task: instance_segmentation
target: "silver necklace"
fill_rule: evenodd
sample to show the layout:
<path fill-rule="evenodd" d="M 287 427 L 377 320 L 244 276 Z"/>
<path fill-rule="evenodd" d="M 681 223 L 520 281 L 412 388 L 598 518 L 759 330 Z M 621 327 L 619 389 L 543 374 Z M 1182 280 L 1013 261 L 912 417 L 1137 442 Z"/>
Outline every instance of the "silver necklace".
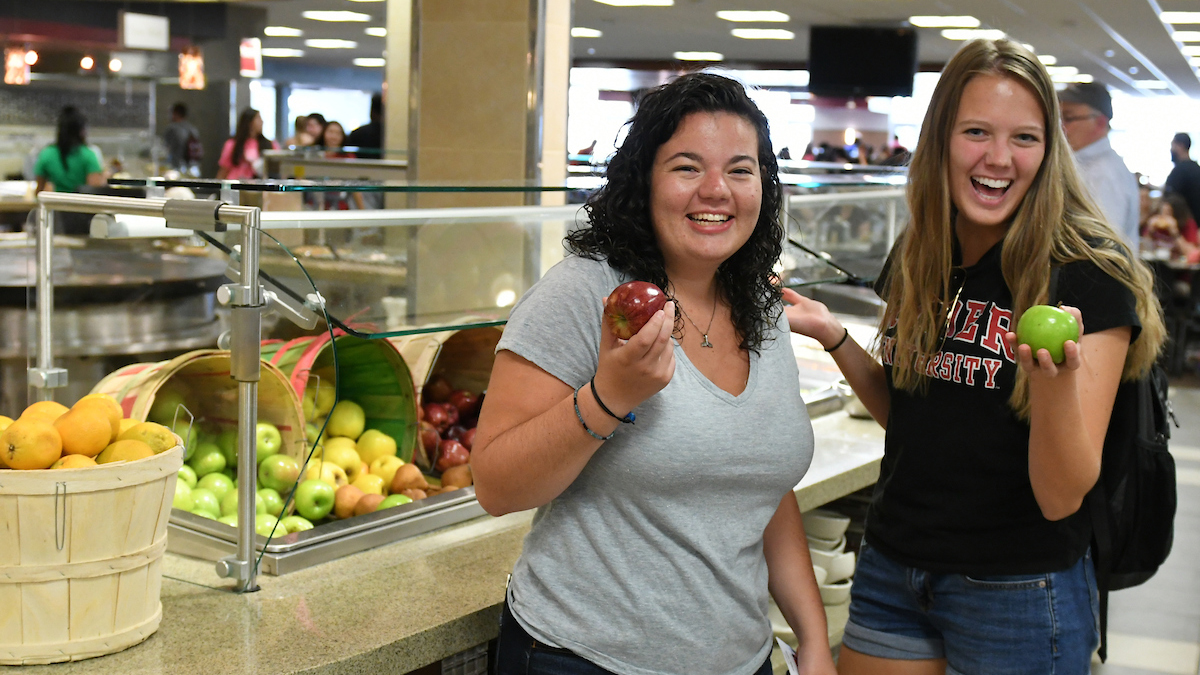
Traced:
<path fill-rule="evenodd" d="M 706 348 L 713 348 L 713 344 L 709 341 L 708 334 L 711 329 L 715 316 L 715 312 L 717 305 L 716 298 L 714 298 L 714 302 L 712 314 L 707 329 L 702 332 L 702 341 L 700 346 Z M 684 308 L 676 299 L 676 303 L 680 310 L 697 331 L 700 332 L 698 325 L 692 320 Z"/>

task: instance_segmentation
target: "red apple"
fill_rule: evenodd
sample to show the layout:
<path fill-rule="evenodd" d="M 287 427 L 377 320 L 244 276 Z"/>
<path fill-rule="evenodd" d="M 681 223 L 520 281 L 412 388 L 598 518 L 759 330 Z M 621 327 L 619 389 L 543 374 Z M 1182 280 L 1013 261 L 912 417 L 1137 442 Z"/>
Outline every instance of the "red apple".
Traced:
<path fill-rule="evenodd" d="M 467 416 L 473 414 L 477 414 L 478 408 L 478 397 L 466 390 L 456 390 L 450 396 L 448 402 L 458 410 L 461 416 Z"/>
<path fill-rule="evenodd" d="M 442 439 L 437 429 L 429 421 L 421 421 L 419 424 L 419 432 L 422 445 L 429 457 L 432 456 L 435 452 Z"/>
<path fill-rule="evenodd" d="M 473 450 L 473 444 L 476 433 L 476 428 L 467 429 L 458 440 L 463 445 L 469 450 Z"/>
<path fill-rule="evenodd" d="M 613 333 L 617 338 L 627 340 L 640 331 L 653 315 L 665 306 L 667 298 L 661 289 L 652 283 L 641 281 L 629 281 L 615 288 L 608 296 L 605 308 L 605 313 L 609 320 Z"/>
<path fill-rule="evenodd" d="M 448 428 L 445 434 L 445 438 L 455 440 L 461 441 L 462 436 L 467 430 L 463 425 L 455 424 Z"/>
<path fill-rule="evenodd" d="M 470 458 L 470 454 L 466 447 L 459 442 L 454 440 L 443 440 L 439 447 L 439 455 L 436 464 L 436 469 L 440 472 L 455 466 L 463 465 L 468 463 Z"/>
<path fill-rule="evenodd" d="M 443 375 L 435 375 L 424 386 L 422 395 L 424 403 L 444 403 L 448 401 L 454 390 L 448 380 Z"/>
<path fill-rule="evenodd" d="M 425 415 L 425 420 L 441 432 L 446 430 L 451 424 L 450 415 L 446 408 L 443 404 L 435 403 L 427 403 L 424 405 Z"/>

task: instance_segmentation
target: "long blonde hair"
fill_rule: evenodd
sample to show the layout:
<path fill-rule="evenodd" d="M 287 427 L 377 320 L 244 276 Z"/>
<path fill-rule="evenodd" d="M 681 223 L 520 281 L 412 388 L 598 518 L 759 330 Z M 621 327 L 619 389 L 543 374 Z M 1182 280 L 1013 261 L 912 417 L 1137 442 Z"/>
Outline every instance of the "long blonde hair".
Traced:
<path fill-rule="evenodd" d="M 1032 53 L 1010 40 L 975 40 L 963 46 L 947 65 L 935 89 L 909 169 L 907 200 L 912 220 L 896 245 L 890 274 L 882 295 L 888 303 L 879 327 L 880 338 L 894 323 L 896 327 L 892 375 L 896 387 L 909 391 L 924 389 L 928 380 L 923 366 L 940 350 L 951 290 L 955 208 L 951 199 L 948 173 L 950 140 L 963 91 L 973 76 L 989 74 L 1010 78 L 1022 84 L 1040 100 L 1045 130 L 1045 156 L 1032 184 L 1014 214 L 1004 239 L 1001 263 L 1002 274 L 1013 297 L 1013 324 L 1031 305 L 1047 303 L 1050 266 L 1088 259 L 1130 289 L 1136 299 L 1136 309 L 1142 328 L 1139 338 L 1129 346 L 1122 379 L 1140 378 L 1152 366 L 1166 337 L 1161 308 L 1153 290 L 1154 276 L 1111 227 L 1082 184 L 1059 121 L 1060 113 L 1056 92 L 1046 69 Z M 1009 404 L 1024 420 L 1029 418 L 1028 377 L 1020 368 Z"/>

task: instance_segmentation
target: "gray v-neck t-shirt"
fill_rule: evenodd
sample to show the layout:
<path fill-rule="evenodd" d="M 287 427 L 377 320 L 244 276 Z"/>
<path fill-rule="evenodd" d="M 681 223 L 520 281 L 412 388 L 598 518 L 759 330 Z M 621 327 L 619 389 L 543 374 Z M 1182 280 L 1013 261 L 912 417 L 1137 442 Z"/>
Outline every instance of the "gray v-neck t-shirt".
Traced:
<path fill-rule="evenodd" d="M 752 675 L 768 657 L 772 646 L 763 533 L 783 497 L 799 483 L 811 461 L 814 437 L 799 388 L 799 374 L 783 315 L 772 336 L 751 359 L 747 387 L 737 397 L 717 387 L 692 365 L 683 349 L 675 344 L 676 370 L 668 386 L 635 408 L 636 424 L 620 426 L 614 438 L 603 444 L 568 489 L 537 511 L 511 578 L 508 597 L 515 618 L 536 640 L 571 651 L 619 675 L 697 674 Z M 604 296 L 625 280 L 605 262 L 569 257 L 552 268 L 515 306 L 497 348 L 520 355 L 573 388 L 587 384 L 597 369 Z"/>

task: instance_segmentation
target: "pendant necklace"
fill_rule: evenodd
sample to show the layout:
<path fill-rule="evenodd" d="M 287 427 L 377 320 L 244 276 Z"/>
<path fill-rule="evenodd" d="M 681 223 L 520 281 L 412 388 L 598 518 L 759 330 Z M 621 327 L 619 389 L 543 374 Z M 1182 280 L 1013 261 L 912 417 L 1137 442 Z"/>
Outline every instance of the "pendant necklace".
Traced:
<path fill-rule="evenodd" d="M 702 341 L 700 346 L 704 348 L 714 348 L 708 338 L 708 334 L 711 329 L 715 316 L 715 312 L 717 305 L 716 299 L 714 299 L 713 309 L 707 329 L 702 332 Z M 697 331 L 700 332 L 698 325 L 692 320 L 686 311 L 676 299 L 676 303 L 680 310 Z"/>

